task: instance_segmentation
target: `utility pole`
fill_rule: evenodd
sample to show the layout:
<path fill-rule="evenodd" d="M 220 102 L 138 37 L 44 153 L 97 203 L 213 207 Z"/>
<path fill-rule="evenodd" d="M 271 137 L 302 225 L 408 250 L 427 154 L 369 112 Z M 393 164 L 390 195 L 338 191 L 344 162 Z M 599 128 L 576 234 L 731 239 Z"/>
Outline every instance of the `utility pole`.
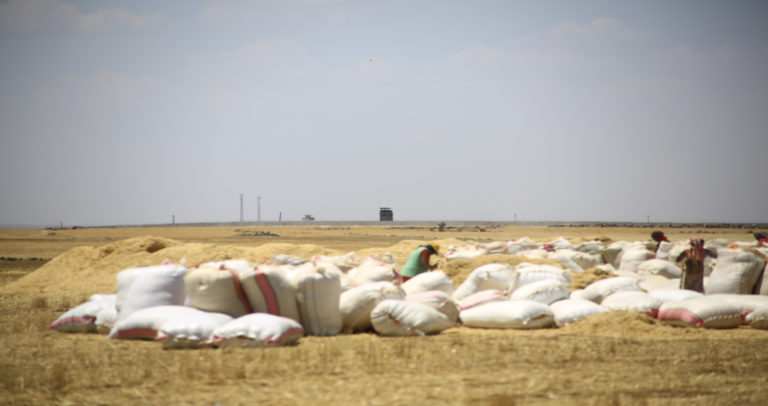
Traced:
<path fill-rule="evenodd" d="M 240 222 L 242 223 L 244 219 L 243 212 L 243 194 L 240 194 Z"/>
<path fill-rule="evenodd" d="M 260 222 L 261 222 L 261 213 L 260 204 L 261 196 L 257 197 L 257 221 Z"/>

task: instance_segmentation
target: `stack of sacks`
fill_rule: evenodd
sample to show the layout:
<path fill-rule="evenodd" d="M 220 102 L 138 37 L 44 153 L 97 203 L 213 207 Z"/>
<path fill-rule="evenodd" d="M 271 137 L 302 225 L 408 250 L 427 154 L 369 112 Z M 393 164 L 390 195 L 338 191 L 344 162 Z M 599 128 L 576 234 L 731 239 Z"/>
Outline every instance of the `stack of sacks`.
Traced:
<path fill-rule="evenodd" d="M 480 291 L 492 289 L 501 291 L 506 290 L 510 283 L 517 278 L 517 273 L 510 266 L 503 264 L 491 263 L 479 267 L 470 272 L 467 278 L 456 290 L 453 294 L 453 299 L 459 301 L 471 295 Z"/>

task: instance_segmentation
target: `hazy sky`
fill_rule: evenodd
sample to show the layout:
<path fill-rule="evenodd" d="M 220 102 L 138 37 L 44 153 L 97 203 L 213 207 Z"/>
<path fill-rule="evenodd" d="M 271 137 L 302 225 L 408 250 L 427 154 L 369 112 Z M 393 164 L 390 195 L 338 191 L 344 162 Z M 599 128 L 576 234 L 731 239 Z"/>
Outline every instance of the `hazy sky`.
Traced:
<path fill-rule="evenodd" d="M 166 223 L 238 220 L 242 193 L 246 220 L 257 220 L 257 196 L 261 196 L 261 220 L 297 220 L 310 213 L 320 220 L 377 220 L 379 206 L 392 206 L 396 220 L 517 220 L 631 221 L 758 222 L 768 222 L 768 1 L 336 1 L 332 0 L 190 1 L 118 1 L 0 0 L 0 224 L 89 225 Z"/>

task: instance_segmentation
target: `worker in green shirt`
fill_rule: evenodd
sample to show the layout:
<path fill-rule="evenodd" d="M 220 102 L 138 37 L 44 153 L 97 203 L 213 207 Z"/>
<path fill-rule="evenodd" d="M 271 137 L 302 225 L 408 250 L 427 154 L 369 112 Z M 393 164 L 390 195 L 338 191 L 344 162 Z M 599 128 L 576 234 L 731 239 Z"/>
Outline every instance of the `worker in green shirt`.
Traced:
<path fill-rule="evenodd" d="M 430 261 L 431 255 L 438 255 L 439 245 L 433 242 L 426 245 L 420 246 L 412 252 L 401 270 L 401 275 L 404 282 L 417 275 L 436 268 L 436 264 L 431 266 Z"/>

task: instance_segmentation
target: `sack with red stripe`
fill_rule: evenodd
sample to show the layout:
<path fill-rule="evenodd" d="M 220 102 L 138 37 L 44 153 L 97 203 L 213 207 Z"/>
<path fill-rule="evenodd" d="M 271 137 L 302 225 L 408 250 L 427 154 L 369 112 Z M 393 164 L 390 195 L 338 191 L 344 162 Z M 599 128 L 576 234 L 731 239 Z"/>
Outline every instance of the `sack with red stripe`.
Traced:
<path fill-rule="evenodd" d="M 173 306 L 155 306 L 146 308 L 133 312 L 128 316 L 116 322 L 109 335 L 108 338 L 126 339 L 134 339 L 155 340 L 157 336 L 158 331 L 164 323 L 173 318 L 185 315 L 203 313 L 202 311 L 192 307 L 171 305 Z"/>
<path fill-rule="evenodd" d="M 243 290 L 253 313 L 268 313 L 273 315 L 287 317 L 300 323 L 300 316 L 295 292 L 285 272 L 281 269 L 273 267 L 266 268 L 258 266 L 238 273 Z"/>
<path fill-rule="evenodd" d="M 237 317 L 253 312 L 251 305 L 245 293 L 239 274 L 235 269 L 227 268 L 226 265 L 205 264 L 195 268 L 190 269 L 184 279 L 187 293 L 187 305 L 206 311 L 225 313 Z"/>
<path fill-rule="evenodd" d="M 722 299 L 706 296 L 681 301 L 664 303 L 659 307 L 658 319 L 668 324 L 682 326 L 713 328 L 735 328 L 742 324 L 742 317 L 740 308 Z"/>

